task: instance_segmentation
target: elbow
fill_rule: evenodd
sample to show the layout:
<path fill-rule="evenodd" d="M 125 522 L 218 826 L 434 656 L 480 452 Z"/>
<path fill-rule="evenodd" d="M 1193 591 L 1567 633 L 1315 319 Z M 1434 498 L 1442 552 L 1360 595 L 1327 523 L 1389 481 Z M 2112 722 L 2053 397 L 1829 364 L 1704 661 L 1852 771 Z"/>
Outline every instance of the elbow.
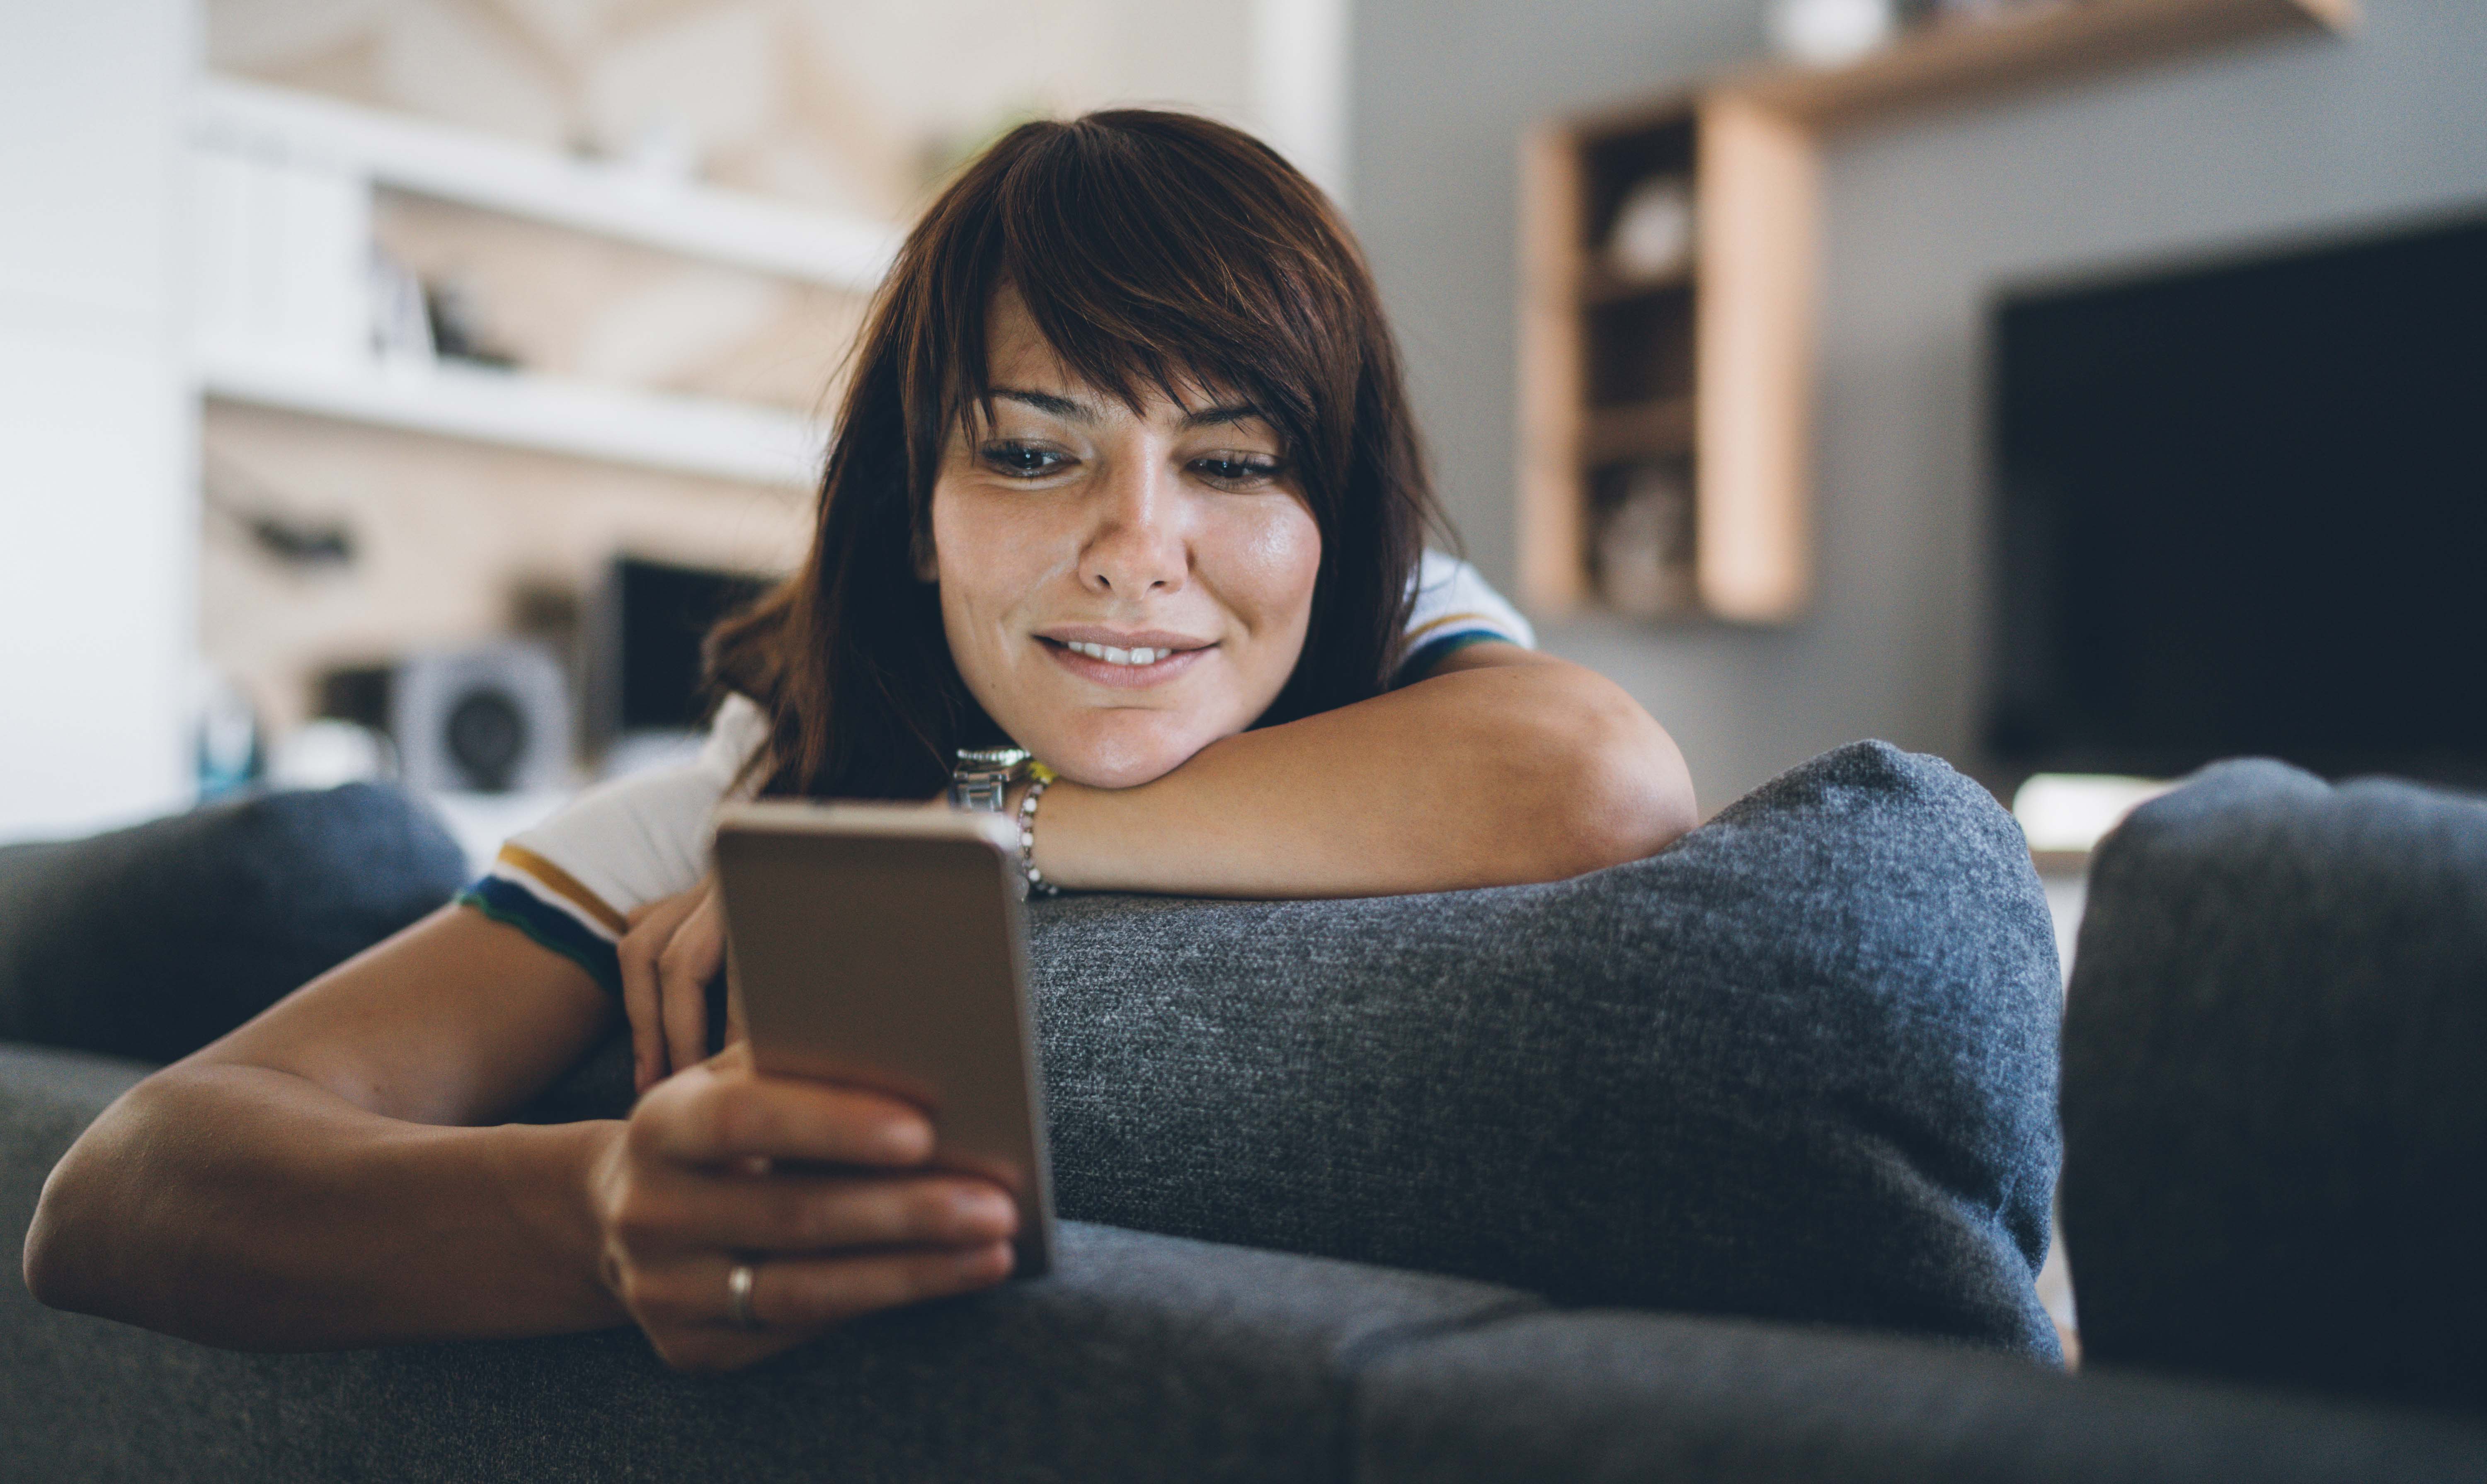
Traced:
<path fill-rule="evenodd" d="M 161 1073 L 133 1088 L 97 1118 L 70 1146 L 45 1180 L 27 1229 L 20 1265 L 29 1295 L 46 1306 L 167 1329 L 162 1315 L 146 1312 L 156 1285 L 150 1280 L 164 1268 L 161 1252 L 152 1262 L 143 1251 L 154 1204 L 141 1192 L 162 1193 L 163 1182 L 149 1178 L 142 1152 L 149 1144 L 147 1118 Z"/>
<path fill-rule="evenodd" d="M 1689 771 L 1673 741 L 1650 714 L 1610 683 L 1598 678 L 1595 691 L 1564 726 L 1560 744 L 1548 751 L 1556 768 L 1543 785 L 1558 805 L 1549 810 L 1551 878 L 1576 876 L 1643 858 L 1661 851 L 1698 825 L 1697 803 Z"/>
<path fill-rule="evenodd" d="M 41 1303 L 56 1309 L 98 1312 L 99 1295 L 98 1277 L 84 1258 L 94 1255 L 98 1244 L 81 1234 L 77 1213 L 81 1202 L 74 1147 L 46 1179 L 28 1230 L 22 1256 L 22 1276 L 28 1292 Z"/>

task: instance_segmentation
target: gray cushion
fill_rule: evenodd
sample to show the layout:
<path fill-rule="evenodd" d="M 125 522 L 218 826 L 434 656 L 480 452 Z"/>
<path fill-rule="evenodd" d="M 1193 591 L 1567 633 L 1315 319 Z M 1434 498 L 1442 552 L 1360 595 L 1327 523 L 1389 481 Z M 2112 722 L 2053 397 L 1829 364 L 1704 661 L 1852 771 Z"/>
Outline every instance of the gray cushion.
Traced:
<path fill-rule="evenodd" d="M 1858 742 L 1794 769 L 1655 857 L 1558 883 L 1420 897 L 1286 903 L 1074 896 L 1036 911 L 1032 946 L 1059 1206 L 1067 1215 L 1126 1226 L 1467 1275 L 1579 1302 L 1767 1316 L 1934 1332 L 2053 1358 L 2056 1341 L 2031 1287 L 2046 1246 L 2057 1147 L 2054 1103 L 2060 982 L 2049 915 L 2021 833 L 1989 795 L 1938 760 Z"/>
<path fill-rule="evenodd" d="M 2487 1205 L 2487 802 L 2380 780 L 2336 787 L 2272 762 L 2224 764 L 2138 811 L 2102 846 L 2095 862 L 2065 1029 L 2065 1233 L 2088 1354 L 2103 1358 L 2487 1409 L 2487 1290 L 2475 1279 Z"/>
<path fill-rule="evenodd" d="M 636 1331 L 295 1356 L 231 1354 L 34 1304 L 11 1262 L 0 1285 L 0 1477 L 81 1481 L 523 1481 L 729 1478 L 742 1484 L 824 1480 L 1320 1481 L 1346 1477 L 1350 1379 L 1366 1355 L 1411 1336 L 1535 1302 L 1486 1285 L 1073 1224 L 1065 1226 L 1056 1275 L 964 1300 L 875 1318 L 741 1375 L 697 1378 L 667 1372 Z M 0 1047 L 0 1245 L 16 1251 L 43 1174 L 76 1132 L 144 1069 Z"/>
<path fill-rule="evenodd" d="M 1789 1327 L 1606 1311 L 1520 1315 L 1393 1348 L 1365 1369 L 1358 1389 L 1358 1478 L 1374 1484 L 1498 1484 L 1514 1480 L 1649 1481 L 1665 1484 L 1774 1484 L 1778 1481 L 2075 1481 L 2293 1484 L 2487 1480 L 2487 1433 L 2445 1417 L 2309 1401 L 2282 1394 L 2088 1370 L 2079 1377 L 1917 1341 L 1804 1331 Z"/>
<path fill-rule="evenodd" d="M 685 1378 L 665 1373 L 631 1333 L 306 1356 L 238 1356 L 35 1305 L 12 1272 L 0 1275 L 0 1476 L 36 1480 L 517 1480 L 707 1478 L 724 1466 L 736 1480 L 1193 1480 L 1830 1479 L 2243 1479 L 2278 1481 L 2487 1479 L 2487 1435 L 2421 1418 L 2182 1385 L 2054 1376 L 2006 1357 L 1743 1322 L 1601 1313 L 1555 1315 L 1498 1288 L 1073 1224 L 1056 1277 L 871 1323 L 738 1377 Z M 43 1175 L 75 1133 L 145 1069 L 64 1052 L 0 1047 L 0 1248 L 14 1250 Z"/>
<path fill-rule="evenodd" d="M 439 824 L 394 790 L 357 783 L 329 791 L 266 794 L 79 840 L 0 847 L 0 1037 L 166 1062 L 204 1045 L 337 963 L 443 904 L 461 882 L 463 854 Z"/>

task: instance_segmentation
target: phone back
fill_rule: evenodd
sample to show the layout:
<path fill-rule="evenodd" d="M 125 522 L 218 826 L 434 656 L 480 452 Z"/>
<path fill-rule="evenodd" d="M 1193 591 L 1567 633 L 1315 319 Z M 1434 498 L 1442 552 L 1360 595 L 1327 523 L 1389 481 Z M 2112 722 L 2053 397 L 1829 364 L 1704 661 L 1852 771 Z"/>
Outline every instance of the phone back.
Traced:
<path fill-rule="evenodd" d="M 768 801 L 731 805 L 720 813 L 715 850 L 729 945 L 730 992 L 740 996 L 756 1064 L 765 1073 L 806 1077 L 875 1088 L 926 1108 L 937 1133 L 936 1164 L 989 1176 L 1015 1192 L 1020 1211 L 1017 1274 L 1035 1276 L 1050 1266 L 1051 1210 L 1040 1081 L 1026 992 L 1025 940 L 1010 826 L 998 816 L 951 813 L 915 807 Z"/>

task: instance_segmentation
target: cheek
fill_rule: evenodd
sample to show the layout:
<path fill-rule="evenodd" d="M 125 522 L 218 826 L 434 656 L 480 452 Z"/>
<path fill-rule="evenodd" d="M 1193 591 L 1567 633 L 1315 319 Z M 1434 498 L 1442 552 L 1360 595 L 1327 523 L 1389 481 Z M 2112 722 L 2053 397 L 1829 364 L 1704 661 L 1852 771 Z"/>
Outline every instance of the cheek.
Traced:
<path fill-rule="evenodd" d="M 1020 528 L 1007 508 L 955 488 L 946 479 L 936 485 L 931 516 L 935 550 L 934 576 L 938 583 L 946 632 L 964 672 L 977 668 L 996 622 L 1041 584 L 1051 557 L 1050 546 L 1041 532 Z"/>
<path fill-rule="evenodd" d="M 1321 531 L 1301 502 L 1291 499 L 1254 511 L 1226 544 L 1221 585 L 1227 601 L 1265 640 L 1298 643 L 1308 619 L 1322 553 Z M 1286 656 L 1289 670 L 1295 657 Z"/>

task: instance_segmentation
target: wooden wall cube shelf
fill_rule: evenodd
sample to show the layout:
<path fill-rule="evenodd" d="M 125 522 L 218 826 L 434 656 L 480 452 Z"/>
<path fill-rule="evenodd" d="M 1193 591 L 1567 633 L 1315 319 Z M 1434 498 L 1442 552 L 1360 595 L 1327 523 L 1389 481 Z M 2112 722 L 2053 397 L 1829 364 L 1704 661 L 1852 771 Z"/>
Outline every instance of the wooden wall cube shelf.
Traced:
<path fill-rule="evenodd" d="M 1756 70 L 1636 108 L 1543 126 L 1524 138 L 1521 170 L 1518 499 L 1521 599 L 1543 617 L 1603 607 L 1639 614 L 1770 624 L 1801 617 L 1812 587 L 1811 394 L 1819 250 L 1819 149 L 1827 130 L 1936 104 L 1964 101 L 2277 32 L 2345 29 L 2357 19 L 2357 0 L 2069 0 L 2015 16 L 1935 27 L 1844 68 Z M 1693 225 L 1689 261 L 1635 279 L 1611 263 L 1605 247 L 1634 186 L 1671 177 L 1690 189 Z M 1657 574 L 1623 568 L 1655 561 Z"/>

